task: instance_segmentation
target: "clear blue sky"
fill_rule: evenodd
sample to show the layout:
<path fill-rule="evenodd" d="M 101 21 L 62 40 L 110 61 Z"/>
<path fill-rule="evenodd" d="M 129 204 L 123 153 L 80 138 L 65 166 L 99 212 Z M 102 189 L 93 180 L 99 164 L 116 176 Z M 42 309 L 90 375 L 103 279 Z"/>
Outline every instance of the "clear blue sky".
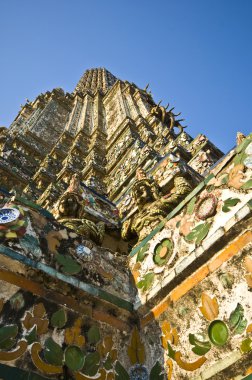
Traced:
<path fill-rule="evenodd" d="M 33 99 L 40 93 L 60 86 L 71 93 L 85 69 L 93 67 L 105 67 L 119 78 L 134 82 L 142 89 L 149 82 L 156 103 L 162 99 L 164 104 L 169 101 L 176 111 L 181 111 L 188 127 L 187 131 L 194 137 L 201 132 L 205 134 L 226 153 L 235 143 L 236 130 L 247 134 L 251 132 L 252 116 L 252 0 L 165 0 L 161 1 L 139 0 L 95 0 L 91 1 L 81 0 L 2 0 L 0 6 L 0 125 L 8 126 L 17 114 L 20 104 L 25 102 L 25 98 Z"/>

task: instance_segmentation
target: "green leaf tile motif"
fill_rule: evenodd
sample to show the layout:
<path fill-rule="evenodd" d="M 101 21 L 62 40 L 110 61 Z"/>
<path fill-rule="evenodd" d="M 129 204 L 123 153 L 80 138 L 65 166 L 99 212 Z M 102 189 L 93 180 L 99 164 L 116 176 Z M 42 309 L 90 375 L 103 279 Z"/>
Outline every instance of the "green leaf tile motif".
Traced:
<path fill-rule="evenodd" d="M 149 244 L 146 244 L 145 246 L 140 249 L 137 255 L 137 259 L 136 260 L 137 262 L 141 262 L 143 261 L 145 257 L 148 253 Z"/>
<path fill-rule="evenodd" d="M 192 349 L 193 352 L 197 355 L 201 356 L 206 354 L 211 348 L 211 344 L 209 341 L 205 340 L 205 337 L 201 334 L 189 334 L 189 340 L 190 344 L 194 346 Z"/>
<path fill-rule="evenodd" d="M 152 380 L 163 380 L 164 378 L 163 369 L 160 363 L 159 364 L 158 360 L 151 370 L 149 379 Z"/>
<path fill-rule="evenodd" d="M 229 198 L 225 200 L 223 205 L 222 210 L 224 212 L 229 212 L 231 210 L 230 207 L 233 207 L 237 205 L 240 201 L 240 199 L 238 198 Z"/>
<path fill-rule="evenodd" d="M 82 370 L 85 375 L 91 376 L 95 376 L 99 368 L 100 358 L 100 356 L 98 352 L 91 352 L 93 353 L 89 353 L 85 358 L 85 361 L 84 366 Z"/>
<path fill-rule="evenodd" d="M 28 333 L 25 337 L 27 341 L 28 345 L 32 344 L 33 342 L 38 341 L 37 332 L 37 326 L 35 325 L 29 333 L 29 335 Z"/>
<path fill-rule="evenodd" d="M 1 328 L 0 329 L 0 348 L 6 350 L 8 350 L 12 348 L 16 342 L 16 340 L 15 339 L 18 333 L 18 326 L 16 325 L 8 325 L 10 326 L 5 326 Z"/>
<path fill-rule="evenodd" d="M 241 189 L 246 190 L 251 189 L 252 187 L 252 179 L 249 180 L 242 185 Z"/>
<path fill-rule="evenodd" d="M 63 328 L 67 321 L 67 315 L 66 311 L 62 308 L 60 309 L 54 313 L 53 314 L 51 318 L 51 323 L 53 327 Z"/>
<path fill-rule="evenodd" d="M 85 358 L 83 353 L 79 347 L 77 346 L 68 346 L 65 351 L 64 353 L 64 357 L 65 363 L 68 368 L 73 371 L 78 371 L 82 369 L 83 367 Z M 97 371 L 94 373 L 95 374 Z"/>
<path fill-rule="evenodd" d="M 155 274 L 151 272 L 152 273 L 147 273 L 143 278 L 143 279 L 138 282 L 137 285 L 138 288 L 143 290 L 144 292 L 150 288 L 154 280 Z"/>
<path fill-rule="evenodd" d="M 50 364 L 59 366 L 62 365 L 63 357 L 63 351 L 61 347 L 50 337 L 47 340 L 46 338 L 45 345 L 44 356 L 47 362 Z"/>
<path fill-rule="evenodd" d="M 192 215 L 194 210 L 197 198 L 195 197 L 193 197 L 190 201 L 187 206 L 187 209 L 186 213 L 190 215 Z"/>
<path fill-rule="evenodd" d="M 185 238 L 187 241 L 195 241 L 196 244 L 199 244 L 207 235 L 209 231 L 211 224 L 207 222 L 206 223 L 202 223 L 195 227 L 193 229 Z"/>
<path fill-rule="evenodd" d="M 125 369 L 121 364 L 119 361 L 117 361 L 115 367 L 116 374 L 115 379 L 118 380 L 130 380 L 130 379 L 129 375 Z"/>
<path fill-rule="evenodd" d="M 61 265 L 61 268 L 64 273 L 72 275 L 75 274 L 79 273 L 81 270 L 82 269 L 80 264 L 79 264 L 73 259 L 69 256 L 60 254 L 56 254 L 55 259 L 56 257 L 57 262 Z"/>
<path fill-rule="evenodd" d="M 239 303 L 238 303 L 234 311 L 231 312 L 229 319 L 229 326 L 231 330 L 234 334 L 242 334 L 245 330 L 247 325 L 247 321 L 244 317 L 244 311 L 243 306 Z"/>
<path fill-rule="evenodd" d="M 94 344 L 95 344 L 99 342 L 101 338 L 99 328 L 96 326 L 92 326 L 88 331 L 88 333 L 87 334 L 89 343 Z"/>

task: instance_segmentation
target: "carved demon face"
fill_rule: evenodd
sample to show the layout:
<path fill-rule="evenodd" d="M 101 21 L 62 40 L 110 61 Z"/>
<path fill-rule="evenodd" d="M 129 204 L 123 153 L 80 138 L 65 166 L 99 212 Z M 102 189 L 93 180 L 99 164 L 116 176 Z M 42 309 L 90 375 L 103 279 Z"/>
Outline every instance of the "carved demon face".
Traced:
<path fill-rule="evenodd" d="M 135 203 L 139 206 L 137 207 L 141 207 L 146 204 L 153 201 L 154 200 L 152 195 L 151 188 L 145 181 L 139 181 L 139 183 L 134 187 L 133 194 L 135 201 Z"/>
<path fill-rule="evenodd" d="M 71 194 L 65 194 L 67 195 L 63 196 L 59 203 L 58 209 L 60 217 L 65 217 L 78 218 L 79 211 L 80 209 L 80 205 L 76 196 L 77 195 Z"/>

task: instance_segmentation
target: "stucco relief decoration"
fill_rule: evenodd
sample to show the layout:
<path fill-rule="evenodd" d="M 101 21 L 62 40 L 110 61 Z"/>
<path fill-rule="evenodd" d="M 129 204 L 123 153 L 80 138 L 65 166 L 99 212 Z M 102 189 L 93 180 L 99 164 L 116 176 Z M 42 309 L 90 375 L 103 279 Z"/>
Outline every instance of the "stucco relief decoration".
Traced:
<path fill-rule="evenodd" d="M 227 318 L 224 319 L 219 317 L 219 303 L 216 297 L 212 297 L 204 292 L 201 296 L 201 305 L 198 309 L 203 317 L 208 321 L 207 328 L 203 329 L 199 327 L 200 332 L 189 332 L 188 335 L 189 346 L 191 346 L 191 351 L 200 358 L 193 361 L 189 361 L 183 358 L 182 351 L 179 350 L 180 337 L 178 333 L 177 328 L 172 326 L 169 322 L 165 320 L 162 325 L 162 332 L 161 343 L 171 361 L 183 370 L 191 372 L 196 370 L 203 366 L 208 359 L 207 353 L 213 350 L 218 350 L 230 343 L 234 336 L 236 336 L 235 342 L 237 342 L 237 335 L 243 335 L 243 338 L 239 339 L 238 340 L 240 351 L 244 354 L 252 350 L 251 344 L 252 342 L 250 336 L 252 329 L 246 318 L 243 306 L 239 302 Z M 171 365 L 171 371 L 176 368 Z"/>
<path fill-rule="evenodd" d="M 214 215 L 215 212 L 217 207 L 217 200 L 214 194 L 210 194 L 210 193 L 202 197 L 196 205 L 195 212 L 196 217 L 201 220 L 204 220 Z"/>
<path fill-rule="evenodd" d="M 182 161 L 181 161 L 180 157 L 177 156 L 171 153 L 169 153 L 167 157 L 162 161 L 152 173 L 153 176 L 155 180 L 159 183 L 163 180 L 170 176 L 173 176 L 179 173 L 183 173 L 185 172 L 185 168 Z"/>

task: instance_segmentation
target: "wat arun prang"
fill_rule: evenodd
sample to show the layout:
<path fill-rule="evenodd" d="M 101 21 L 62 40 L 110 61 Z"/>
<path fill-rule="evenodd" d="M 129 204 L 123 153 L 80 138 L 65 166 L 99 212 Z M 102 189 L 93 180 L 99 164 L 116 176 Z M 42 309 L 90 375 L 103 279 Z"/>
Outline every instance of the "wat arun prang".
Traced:
<path fill-rule="evenodd" d="M 203 133 L 193 139 L 186 131 L 183 121 L 172 105 L 154 102 L 148 87 L 140 89 L 133 83 L 119 80 L 104 68 L 86 70 L 72 93 L 65 93 L 59 87 L 24 104 L 9 129 L 0 128 L 0 194 L 1 198 L 0 221 L 0 283 L 3 291 L 0 297 L 0 377 L 4 379 L 18 378 L 61 379 L 240 379 L 252 373 L 252 330 L 251 293 L 252 281 L 251 184 L 252 137 L 238 134 L 236 147 L 225 156 Z"/>

